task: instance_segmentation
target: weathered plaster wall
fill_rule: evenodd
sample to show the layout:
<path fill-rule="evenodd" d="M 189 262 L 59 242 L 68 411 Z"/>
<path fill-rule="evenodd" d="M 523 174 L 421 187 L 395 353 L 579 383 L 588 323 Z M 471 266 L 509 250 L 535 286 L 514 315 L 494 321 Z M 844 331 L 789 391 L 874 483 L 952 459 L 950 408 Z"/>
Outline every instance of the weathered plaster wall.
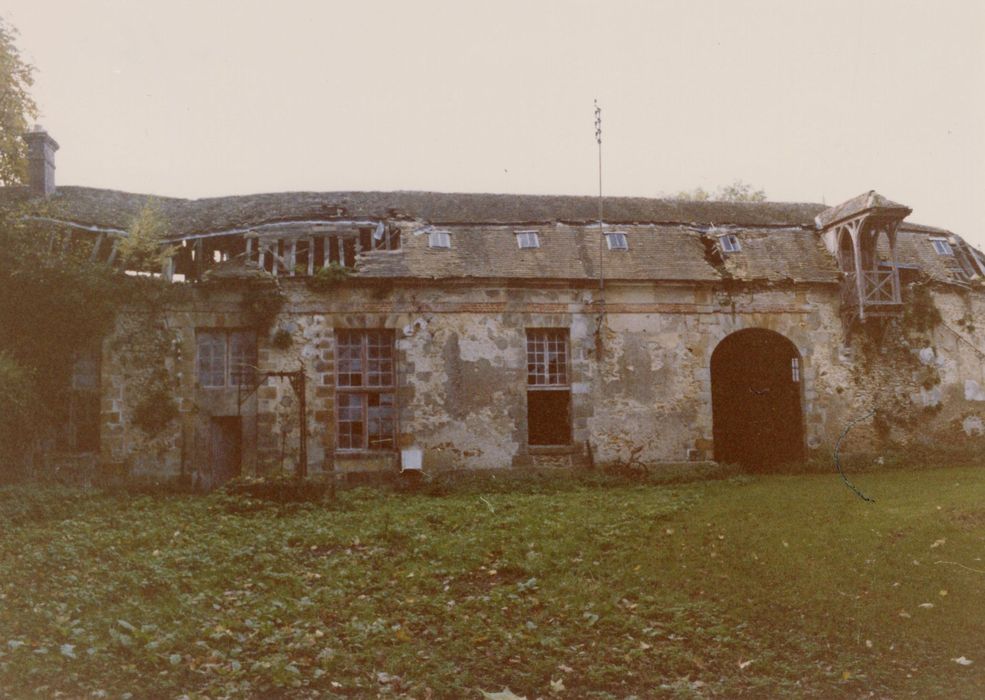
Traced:
<path fill-rule="evenodd" d="M 425 469 L 496 468 L 550 459 L 527 447 L 526 329 L 563 328 L 570 331 L 573 453 L 590 444 L 596 462 L 626 461 L 636 447 L 635 458 L 645 463 L 709 459 L 713 456 L 710 363 L 715 348 L 727 335 L 746 328 L 767 328 L 791 340 L 801 356 L 804 435 L 809 449 L 831 449 L 847 422 L 868 410 L 877 393 L 893 392 L 927 413 L 913 437 L 982 431 L 985 424 L 985 376 L 982 365 L 985 330 L 974 325 L 985 316 L 983 295 L 938 290 L 933 297 L 945 321 L 903 360 L 887 355 L 882 363 L 864 359 L 856 341 L 846 345 L 835 288 L 821 285 L 734 292 L 710 286 L 653 283 L 609 284 L 605 292 L 606 312 L 600 324 L 597 288 L 536 288 L 447 284 L 366 286 L 352 279 L 318 292 L 296 279 L 280 281 L 287 301 L 269 329 L 258 337 L 258 363 L 263 370 L 294 370 L 303 365 L 308 378 L 309 474 L 329 469 L 360 471 L 397 468 L 399 454 L 354 455 L 335 452 L 335 330 L 346 328 L 387 328 L 395 330 L 400 448 L 421 447 Z M 195 377 L 195 328 L 240 328 L 250 323 L 236 291 L 191 290 L 186 300 L 165 312 L 165 323 L 176 339 L 176 351 L 166 365 L 174 375 L 179 417 L 157 436 L 148 437 L 132 425 L 134 404 L 124 347 L 132 330 L 123 320 L 104 348 L 103 460 L 128 464 L 131 472 L 167 476 L 183 473 L 209 484 L 209 416 L 241 414 L 244 428 L 243 473 L 293 472 L 298 449 L 297 398 L 286 379 L 270 379 L 244 401 L 235 389 L 202 389 Z M 274 348 L 270 338 L 279 329 L 290 335 L 289 347 Z M 862 450 L 877 433 L 862 427 L 854 447 Z M 921 366 L 933 366 L 940 381 L 926 388 Z"/>

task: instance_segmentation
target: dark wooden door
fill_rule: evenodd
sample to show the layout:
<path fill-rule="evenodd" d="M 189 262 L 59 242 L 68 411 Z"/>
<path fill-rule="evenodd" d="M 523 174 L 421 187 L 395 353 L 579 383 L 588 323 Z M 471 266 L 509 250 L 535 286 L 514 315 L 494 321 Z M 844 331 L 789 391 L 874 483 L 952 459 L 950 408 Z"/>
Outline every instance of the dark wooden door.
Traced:
<path fill-rule="evenodd" d="M 212 417 L 211 428 L 210 453 L 213 486 L 217 486 L 240 475 L 241 470 L 242 448 L 242 426 L 241 417 L 237 416 Z"/>
<path fill-rule="evenodd" d="M 723 340 L 713 354 L 711 362 L 714 448 L 716 461 L 739 463 L 751 469 L 767 469 L 778 464 L 800 461 L 804 456 L 803 432 L 800 383 L 800 357 L 792 343 L 779 334 L 761 329 L 750 329 L 735 333 Z"/>

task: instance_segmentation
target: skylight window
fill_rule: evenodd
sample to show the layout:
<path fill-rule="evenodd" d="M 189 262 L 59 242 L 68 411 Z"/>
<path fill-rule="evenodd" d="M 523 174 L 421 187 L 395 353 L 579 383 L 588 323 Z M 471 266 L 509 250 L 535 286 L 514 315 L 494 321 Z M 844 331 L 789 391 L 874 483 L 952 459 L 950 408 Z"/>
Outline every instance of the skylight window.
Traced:
<path fill-rule="evenodd" d="M 741 251 L 741 246 L 737 237 L 733 234 L 724 234 L 719 236 L 719 240 L 721 249 L 724 253 L 733 253 Z"/>
<path fill-rule="evenodd" d="M 605 234 L 607 245 L 609 250 L 628 250 L 628 240 L 627 235 L 623 232 L 608 232 Z"/>
<path fill-rule="evenodd" d="M 937 254 L 942 255 L 949 255 L 953 256 L 954 252 L 948 241 L 942 238 L 931 238 L 930 240 Z"/>
<path fill-rule="evenodd" d="M 539 248 L 539 237 L 537 231 L 515 231 L 518 247 L 522 249 L 531 248 Z"/>
<path fill-rule="evenodd" d="M 446 231 L 431 231 L 428 235 L 428 244 L 429 248 L 443 248 L 447 249 L 451 247 L 450 234 Z"/>

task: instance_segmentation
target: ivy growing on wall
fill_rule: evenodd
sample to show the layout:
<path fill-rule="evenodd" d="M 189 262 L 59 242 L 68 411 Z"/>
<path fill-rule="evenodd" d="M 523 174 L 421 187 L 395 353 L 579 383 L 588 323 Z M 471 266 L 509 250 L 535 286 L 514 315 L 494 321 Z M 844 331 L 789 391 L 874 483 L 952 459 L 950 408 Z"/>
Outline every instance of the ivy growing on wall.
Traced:
<path fill-rule="evenodd" d="M 924 406 L 914 403 L 912 396 L 921 392 L 929 392 L 941 383 L 941 376 L 934 362 L 921 359 L 920 349 L 932 348 L 932 332 L 942 321 L 942 316 L 934 301 L 929 284 L 925 280 L 908 285 L 904 293 L 904 309 L 901 317 L 892 319 L 875 319 L 862 327 L 862 332 L 853 335 L 852 344 L 856 351 L 856 360 L 853 370 L 853 378 L 861 396 L 867 397 L 868 405 L 875 410 L 872 424 L 876 435 L 885 446 L 890 446 L 896 438 L 905 438 L 927 419 L 927 414 L 939 412 L 940 404 Z"/>
<path fill-rule="evenodd" d="M 177 366 L 181 358 L 179 340 L 175 333 L 162 324 L 161 316 L 142 313 L 129 315 L 121 321 L 117 336 L 120 341 L 115 349 L 119 361 L 123 368 L 127 402 L 134 406 L 132 419 L 133 425 L 139 428 L 149 437 L 155 437 L 178 417 L 178 406 L 174 398 L 178 382 Z"/>
<path fill-rule="evenodd" d="M 928 333 L 941 323 L 942 317 L 934 301 L 928 283 L 915 283 L 909 285 L 904 303 L 904 312 L 902 320 L 902 329 L 910 335 Z"/>
<path fill-rule="evenodd" d="M 176 289 L 158 277 L 125 275 L 122 271 L 91 259 L 94 237 L 82 235 L 69 236 L 70 230 L 39 223 L 36 217 L 45 215 L 45 209 L 6 207 L 0 213 L 0 331 L 0 353 L 4 355 L 5 371 L 0 380 L 0 393 L 18 391 L 30 397 L 32 421 L 0 421 L 0 443 L 37 445 L 42 438 L 51 437 L 62 419 L 67 404 L 72 369 L 80 349 L 94 346 L 111 333 L 121 309 L 142 305 L 150 316 L 164 308 Z M 151 399 L 144 413 L 149 426 L 159 425 L 168 409 L 163 401 L 150 410 Z M 148 225 L 155 222 L 149 214 L 143 221 Z"/>
<path fill-rule="evenodd" d="M 242 304 L 245 314 L 248 318 L 249 325 L 256 327 L 259 333 L 266 333 L 272 327 L 286 300 L 285 296 L 275 280 L 262 278 L 251 278 L 237 282 L 243 286 L 242 297 Z"/>

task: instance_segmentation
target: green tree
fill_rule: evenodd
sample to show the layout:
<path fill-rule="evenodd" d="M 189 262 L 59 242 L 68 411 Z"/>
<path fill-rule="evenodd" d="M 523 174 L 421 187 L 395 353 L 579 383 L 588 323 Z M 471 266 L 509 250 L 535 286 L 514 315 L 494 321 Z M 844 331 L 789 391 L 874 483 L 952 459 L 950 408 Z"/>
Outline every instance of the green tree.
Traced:
<path fill-rule="evenodd" d="M 761 189 L 756 189 L 751 185 L 741 180 L 736 180 L 729 185 L 719 187 L 713 194 L 700 187 L 687 191 L 681 191 L 674 198 L 685 201 L 714 201 L 737 202 L 761 202 L 766 200 L 767 196 L 765 191 Z"/>
<path fill-rule="evenodd" d="M 62 418 L 68 398 L 69 380 L 78 349 L 99 341 L 112 327 L 117 308 L 134 295 L 133 288 L 137 282 L 157 282 L 127 278 L 106 265 L 88 261 L 92 241 L 66 244 L 57 231 L 26 218 L 19 207 L 8 207 L 0 211 L 0 415 L 0 480 L 19 471 L 18 462 L 30 452 L 31 445 L 49 435 Z"/>
<path fill-rule="evenodd" d="M 28 129 L 30 122 L 38 116 L 38 108 L 29 90 L 33 83 L 34 67 L 24 60 L 15 42 L 18 32 L 0 17 L 0 185 L 9 185 L 22 182 L 25 174 L 26 148 L 22 136 Z"/>
<path fill-rule="evenodd" d="M 160 210 L 158 203 L 153 200 L 149 200 L 132 221 L 127 236 L 118 242 L 117 247 L 124 269 L 151 272 L 160 272 L 163 264 L 176 252 L 174 247 L 165 244 L 170 233 L 170 225 Z"/>

